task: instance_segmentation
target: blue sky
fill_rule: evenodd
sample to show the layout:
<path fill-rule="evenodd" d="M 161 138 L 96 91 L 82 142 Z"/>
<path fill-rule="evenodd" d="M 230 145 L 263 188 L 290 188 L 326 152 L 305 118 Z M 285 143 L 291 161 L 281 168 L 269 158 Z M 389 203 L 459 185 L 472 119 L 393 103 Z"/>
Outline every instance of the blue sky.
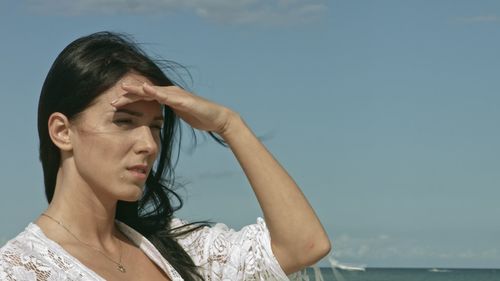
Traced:
<path fill-rule="evenodd" d="M 498 121 L 500 117 L 500 3 L 496 1 L 409 1 L 373 0 L 333 1 L 311 0 L 183 1 L 179 0 L 121 1 L 85 1 L 32 0 L 28 1 L 1 1 L 0 6 L 0 82 L 2 86 L 0 155 L 3 183 L 0 202 L 0 242 L 12 238 L 46 208 L 40 166 L 37 155 L 36 113 L 39 92 L 48 69 L 59 52 L 73 39 L 96 31 L 109 30 L 130 33 L 150 52 L 186 65 L 193 76 L 191 89 L 198 94 L 228 106 L 239 112 L 299 184 L 322 220 L 333 242 L 333 254 L 339 261 L 385 267 L 497 267 L 500 262 L 500 203 L 500 158 Z M 244 176 L 230 152 L 211 141 L 202 139 L 193 153 L 188 140 L 183 149 L 176 175 L 188 185 L 180 192 L 185 198 L 185 206 L 177 216 L 189 219 L 208 219 L 223 222 L 235 228 L 254 222 L 261 213 Z"/>

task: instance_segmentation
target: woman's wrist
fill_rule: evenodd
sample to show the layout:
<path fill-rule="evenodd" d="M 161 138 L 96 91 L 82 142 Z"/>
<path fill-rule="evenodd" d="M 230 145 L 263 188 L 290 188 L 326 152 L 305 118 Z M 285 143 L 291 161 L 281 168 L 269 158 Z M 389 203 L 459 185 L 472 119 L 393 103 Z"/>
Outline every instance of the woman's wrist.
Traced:
<path fill-rule="evenodd" d="M 245 123 L 241 117 L 238 113 L 231 110 L 228 110 L 227 115 L 228 113 L 227 121 L 222 129 L 218 134 L 228 143 L 244 129 L 248 129 Z"/>

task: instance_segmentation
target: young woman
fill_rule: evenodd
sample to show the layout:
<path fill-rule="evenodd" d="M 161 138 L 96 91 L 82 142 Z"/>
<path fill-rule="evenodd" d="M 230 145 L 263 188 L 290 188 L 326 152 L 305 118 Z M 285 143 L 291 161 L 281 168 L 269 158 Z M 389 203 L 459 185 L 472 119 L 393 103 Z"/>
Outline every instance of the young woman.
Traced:
<path fill-rule="evenodd" d="M 108 32 L 100 32 L 75 40 L 62 51 L 49 71 L 41 92 L 38 115 L 40 150 L 48 208 L 20 234 L 0 249 L 0 280 L 282 280 L 287 280 L 289 275 L 316 262 L 330 251 L 330 242 L 318 218 L 294 181 L 259 141 L 236 112 L 192 94 L 175 85 L 154 61 L 147 56 L 134 42 L 121 35 Z M 174 184 L 172 153 L 179 117 L 194 128 L 210 132 L 217 140 L 228 145 L 245 172 L 262 209 L 265 218 L 236 232 L 223 225 L 190 224 L 173 217 L 176 210 L 172 200 L 180 199 L 171 188 Z"/>

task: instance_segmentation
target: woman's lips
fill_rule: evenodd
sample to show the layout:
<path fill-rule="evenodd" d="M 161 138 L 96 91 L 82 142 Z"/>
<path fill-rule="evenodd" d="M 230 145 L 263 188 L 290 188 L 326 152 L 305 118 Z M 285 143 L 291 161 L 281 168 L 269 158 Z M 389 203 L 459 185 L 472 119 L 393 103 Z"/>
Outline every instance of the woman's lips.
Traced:
<path fill-rule="evenodd" d="M 148 168 L 146 165 L 137 165 L 133 166 L 126 169 L 131 172 L 132 175 L 136 178 L 141 180 L 145 180 L 147 178 L 147 174 Z"/>

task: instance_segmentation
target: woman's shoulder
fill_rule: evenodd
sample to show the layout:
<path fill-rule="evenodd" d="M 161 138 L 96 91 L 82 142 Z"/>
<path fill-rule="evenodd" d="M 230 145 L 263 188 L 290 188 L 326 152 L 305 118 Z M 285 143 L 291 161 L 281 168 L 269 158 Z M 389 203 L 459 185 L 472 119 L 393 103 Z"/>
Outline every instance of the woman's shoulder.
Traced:
<path fill-rule="evenodd" d="M 36 235 L 34 235 L 34 231 L 36 227 L 33 223 L 30 223 L 24 230 L 15 237 L 6 242 L 0 249 L 0 259 L 4 259 L 6 255 L 18 252 L 32 251 L 37 247 L 29 247 L 34 243 L 40 242 Z"/>
<path fill-rule="evenodd" d="M 188 240 L 191 240 L 195 237 L 216 236 L 223 235 L 228 237 L 236 235 L 241 235 L 250 236 L 254 235 L 258 233 L 263 233 L 268 234 L 268 230 L 265 222 L 263 218 L 258 217 L 256 223 L 243 226 L 240 230 L 236 230 L 223 223 L 217 222 L 218 223 L 206 222 L 190 222 L 181 218 L 173 217 L 170 223 L 170 229 L 175 233 L 186 233 L 182 235 L 178 235 L 178 239 L 192 238 Z"/>
<path fill-rule="evenodd" d="M 23 276 L 24 280 L 36 280 L 36 273 L 29 269 L 35 269 L 36 265 L 40 264 L 42 255 L 41 254 L 43 247 L 43 243 L 38 235 L 36 235 L 36 225 L 30 223 L 23 231 L 13 238 L 0 248 L 0 280 L 9 280 L 14 276 Z"/>
<path fill-rule="evenodd" d="M 178 240 L 179 244 L 183 247 L 193 260 L 200 268 L 207 280 L 220 280 L 221 276 L 229 280 L 288 280 L 272 251 L 269 231 L 263 218 L 257 218 L 256 223 L 245 225 L 238 229 L 235 229 L 223 223 L 216 223 L 211 226 L 205 226 L 190 233 Z M 178 226 L 189 225 L 186 221 L 179 219 L 174 219 L 170 226 Z"/>
<path fill-rule="evenodd" d="M 20 233 L 0 248 L 0 280 L 61 280 L 71 276 L 70 280 L 82 280 L 83 274 L 75 264 L 74 260 L 63 252 L 57 244 L 46 237 L 41 229 L 34 223 L 29 223 L 29 225 Z"/>
<path fill-rule="evenodd" d="M 191 244 L 200 239 L 204 237 L 209 230 L 210 226 L 206 223 L 190 222 L 186 220 L 180 218 L 174 217 L 170 222 L 170 231 L 174 234 L 176 234 L 174 239 L 176 239 L 178 243 L 182 245 Z"/>

